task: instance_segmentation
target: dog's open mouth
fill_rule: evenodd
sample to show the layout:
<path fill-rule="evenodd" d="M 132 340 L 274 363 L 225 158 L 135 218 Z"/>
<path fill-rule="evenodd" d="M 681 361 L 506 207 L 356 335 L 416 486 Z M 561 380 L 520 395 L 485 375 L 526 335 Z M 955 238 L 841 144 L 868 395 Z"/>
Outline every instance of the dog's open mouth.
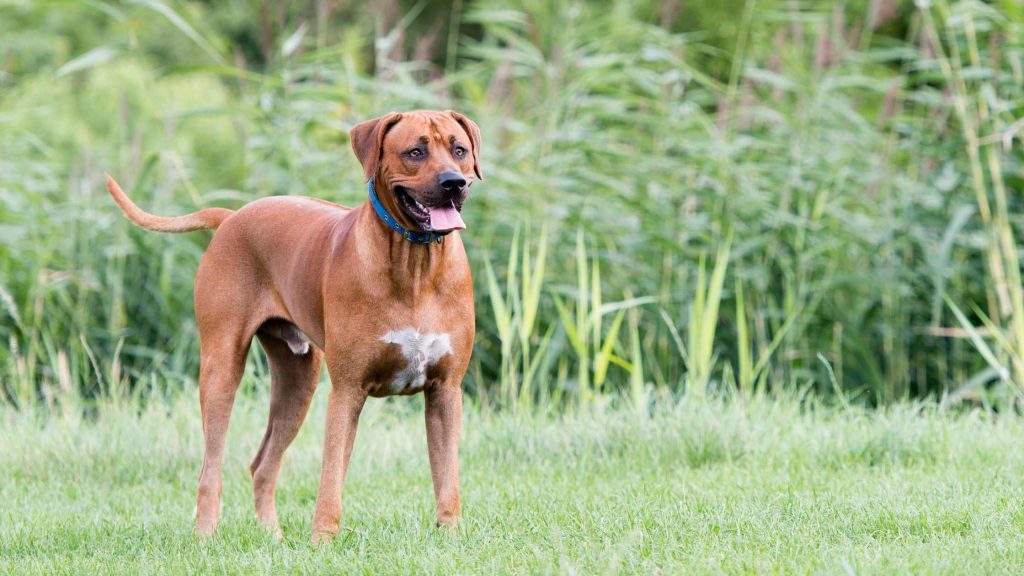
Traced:
<path fill-rule="evenodd" d="M 461 217 L 459 209 L 452 201 L 447 206 L 431 207 L 425 206 L 410 195 L 407 190 L 401 187 L 395 187 L 395 193 L 403 210 L 420 228 L 427 231 L 442 232 L 465 229 L 465 224 Z"/>

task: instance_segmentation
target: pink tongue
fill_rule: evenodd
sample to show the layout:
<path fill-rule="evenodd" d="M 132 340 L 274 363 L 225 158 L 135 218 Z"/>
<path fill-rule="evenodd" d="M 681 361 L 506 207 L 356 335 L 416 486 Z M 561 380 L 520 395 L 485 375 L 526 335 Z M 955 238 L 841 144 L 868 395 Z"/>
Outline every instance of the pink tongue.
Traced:
<path fill-rule="evenodd" d="M 433 208 L 430 210 L 431 228 L 434 231 L 446 231 L 466 228 L 459 212 L 452 204 L 446 207 Z"/>

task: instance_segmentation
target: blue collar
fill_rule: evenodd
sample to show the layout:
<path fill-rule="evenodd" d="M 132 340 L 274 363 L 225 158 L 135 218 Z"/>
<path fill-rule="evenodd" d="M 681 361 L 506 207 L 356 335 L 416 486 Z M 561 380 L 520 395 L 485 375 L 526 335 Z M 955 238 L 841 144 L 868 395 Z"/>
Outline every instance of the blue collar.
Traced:
<path fill-rule="evenodd" d="M 401 235 L 407 241 L 418 244 L 428 244 L 433 241 L 440 243 L 443 239 L 451 231 L 441 232 L 418 232 L 404 228 L 398 222 L 386 209 L 381 203 L 375 191 L 372 178 L 368 184 L 369 197 L 372 205 L 378 217 L 390 228 Z"/>

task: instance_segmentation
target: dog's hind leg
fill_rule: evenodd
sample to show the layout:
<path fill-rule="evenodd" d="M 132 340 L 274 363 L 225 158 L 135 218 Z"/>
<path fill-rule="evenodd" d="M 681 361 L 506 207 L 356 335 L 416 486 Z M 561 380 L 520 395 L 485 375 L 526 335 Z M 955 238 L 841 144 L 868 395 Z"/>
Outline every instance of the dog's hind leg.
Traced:
<path fill-rule="evenodd" d="M 212 338 L 210 334 L 201 333 L 200 399 L 205 446 L 203 463 L 199 481 L 196 514 L 196 531 L 201 536 L 212 535 L 220 519 L 221 477 L 221 464 L 231 412 L 237 388 L 241 378 L 251 338 L 238 335 L 232 338 Z"/>
<path fill-rule="evenodd" d="M 271 402 L 267 428 L 257 453 L 249 468 L 252 475 L 256 511 L 261 523 L 280 537 L 275 502 L 275 490 L 284 453 L 297 434 L 306 416 L 318 382 L 323 356 L 321 351 L 307 344 L 307 351 L 302 354 L 297 353 L 292 342 L 261 330 L 257 335 L 267 355 L 271 373 Z"/>

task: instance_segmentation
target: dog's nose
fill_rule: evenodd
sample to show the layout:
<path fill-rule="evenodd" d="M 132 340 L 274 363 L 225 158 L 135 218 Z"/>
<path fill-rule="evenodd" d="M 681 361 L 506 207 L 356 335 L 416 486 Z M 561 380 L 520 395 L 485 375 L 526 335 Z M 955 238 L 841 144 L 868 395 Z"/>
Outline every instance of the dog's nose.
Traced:
<path fill-rule="evenodd" d="M 460 192 L 467 182 L 465 178 L 458 172 L 449 171 L 441 173 L 438 177 L 439 184 L 444 191 L 450 193 Z"/>

